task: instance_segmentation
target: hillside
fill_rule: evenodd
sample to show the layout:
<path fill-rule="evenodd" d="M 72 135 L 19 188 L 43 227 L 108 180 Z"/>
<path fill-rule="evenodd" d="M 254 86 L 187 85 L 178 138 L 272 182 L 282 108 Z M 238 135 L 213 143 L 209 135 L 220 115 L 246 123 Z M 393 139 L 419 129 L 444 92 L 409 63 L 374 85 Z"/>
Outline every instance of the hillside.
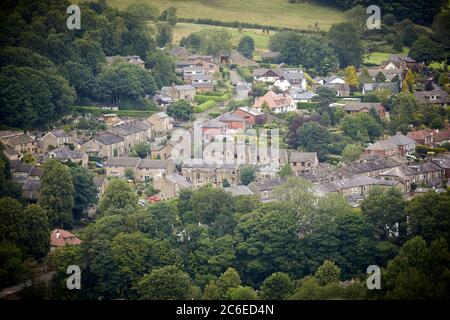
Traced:
<path fill-rule="evenodd" d="M 195 19 L 206 18 L 224 21 L 235 21 L 253 23 L 270 26 L 300 29 L 305 29 L 317 22 L 321 30 L 328 30 L 332 24 L 342 21 L 343 17 L 343 13 L 338 10 L 310 3 L 300 3 L 292 4 L 285 0 L 248 0 L 244 1 L 238 0 L 108 0 L 108 4 L 114 7 L 125 9 L 130 3 L 142 3 L 146 2 L 159 8 L 161 11 L 170 6 L 174 6 L 178 9 L 177 13 L 178 17 Z"/>

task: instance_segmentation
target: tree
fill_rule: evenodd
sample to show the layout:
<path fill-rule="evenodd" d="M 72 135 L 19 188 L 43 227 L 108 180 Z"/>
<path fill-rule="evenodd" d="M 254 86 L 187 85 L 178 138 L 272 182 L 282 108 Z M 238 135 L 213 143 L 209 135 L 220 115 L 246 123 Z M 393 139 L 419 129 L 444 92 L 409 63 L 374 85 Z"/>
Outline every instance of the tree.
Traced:
<path fill-rule="evenodd" d="M 414 237 L 403 245 L 398 256 L 389 262 L 387 268 L 381 272 L 383 281 L 382 291 L 387 299 L 406 299 L 410 300 L 425 299 L 442 299 L 448 296 L 450 292 L 450 284 L 449 269 L 450 257 L 447 240 L 442 237 L 434 241 L 428 246 L 425 240 L 420 237 Z"/>
<path fill-rule="evenodd" d="M 254 166 L 248 165 L 243 165 L 245 166 L 241 166 L 239 172 L 239 179 L 241 184 L 247 185 L 254 181 L 256 177 L 256 171 Z"/>
<path fill-rule="evenodd" d="M 423 62 L 428 64 L 434 61 L 439 62 L 446 61 L 446 55 L 445 48 L 440 44 L 434 41 L 427 37 L 421 37 L 415 41 L 412 45 L 409 52 L 409 56 L 419 62 Z"/>
<path fill-rule="evenodd" d="M 169 23 L 170 25 L 175 26 L 177 22 L 178 19 L 176 15 L 177 9 L 178 8 L 170 6 L 162 12 L 159 19 L 162 21 L 165 21 Z"/>
<path fill-rule="evenodd" d="M 361 146 L 352 144 L 350 144 L 346 146 L 342 152 L 342 159 L 347 162 L 352 162 L 358 159 L 361 154 L 363 150 Z"/>
<path fill-rule="evenodd" d="M 197 33 L 198 37 L 200 40 L 200 49 L 199 47 L 200 52 L 205 54 L 212 55 L 218 55 L 222 52 L 230 52 L 232 47 L 231 38 L 231 34 L 228 30 L 224 29 L 210 29 L 206 28 L 208 29 L 203 29 Z"/>
<path fill-rule="evenodd" d="M 398 52 L 402 52 L 403 50 L 403 44 L 401 39 L 399 38 L 401 37 L 396 36 L 394 41 L 393 43 L 393 47 L 392 47 L 394 51 Z"/>
<path fill-rule="evenodd" d="M 403 30 L 401 34 L 401 39 L 404 45 L 408 47 L 409 47 L 417 40 L 418 36 L 416 32 L 413 24 L 409 25 L 409 23 Z"/>
<path fill-rule="evenodd" d="M 173 35 L 173 30 L 172 26 L 168 23 L 161 23 L 161 22 L 156 24 L 157 33 L 156 38 L 156 42 L 159 47 L 163 47 L 167 44 L 171 43 Z"/>
<path fill-rule="evenodd" d="M 21 204 L 16 200 L 9 197 L 0 198 L 0 242 L 6 242 L 16 243 L 20 247 L 21 242 L 26 236 L 27 231 L 29 231 L 25 229 L 24 223 L 25 217 L 23 213 L 23 208 Z"/>
<path fill-rule="evenodd" d="M 318 268 L 314 275 L 315 279 L 317 280 L 319 284 L 323 286 L 332 283 L 338 282 L 340 278 L 341 269 L 332 261 L 328 260 L 325 260 L 322 265 Z"/>
<path fill-rule="evenodd" d="M 142 143 L 135 144 L 133 148 L 134 150 L 132 151 L 136 152 L 136 155 L 142 159 L 143 159 L 147 158 L 150 154 L 151 149 L 151 145 L 147 142 L 140 142 Z M 133 177 L 134 175 L 135 174 L 131 175 Z"/>
<path fill-rule="evenodd" d="M 405 212 L 408 218 L 408 226 L 412 235 L 420 236 L 429 242 L 440 237 L 450 239 L 450 221 L 447 208 L 450 203 L 450 194 L 448 190 L 447 192 L 439 194 L 434 192 L 430 192 L 420 197 L 413 199 L 406 204 Z"/>
<path fill-rule="evenodd" d="M 323 86 L 321 86 L 317 88 L 316 94 L 317 94 L 313 99 L 314 102 L 317 102 L 319 107 L 325 108 L 329 107 L 330 104 L 336 102 L 337 100 L 336 93 L 334 89 Z"/>
<path fill-rule="evenodd" d="M 358 85 L 359 81 L 358 76 L 357 78 L 356 70 L 354 66 L 348 66 L 345 70 L 345 80 L 348 85 L 354 88 Z"/>
<path fill-rule="evenodd" d="M 24 219 L 22 223 L 25 230 L 27 230 L 26 235 L 21 241 L 21 245 L 24 249 L 24 254 L 33 256 L 35 259 L 40 260 L 46 256 L 50 247 L 50 236 L 49 238 L 50 231 L 48 218 L 46 213 L 39 205 L 33 204 L 24 209 L 23 215 Z"/>
<path fill-rule="evenodd" d="M 176 102 L 171 104 L 167 107 L 167 114 L 178 120 L 185 121 L 189 121 L 194 111 L 191 103 L 185 100 L 180 100 Z"/>
<path fill-rule="evenodd" d="M 280 272 L 276 272 L 278 273 L 274 273 L 264 280 L 263 285 L 262 283 L 260 294 L 262 299 L 273 300 L 284 300 L 294 293 L 295 288 L 294 283 L 288 274 Z"/>
<path fill-rule="evenodd" d="M 316 122 L 308 122 L 299 128 L 297 132 L 299 146 L 303 148 L 305 151 L 312 152 L 314 151 L 318 153 L 319 160 L 324 160 L 328 151 L 328 146 L 331 142 L 331 135 L 328 129 L 324 127 Z"/>
<path fill-rule="evenodd" d="M 229 267 L 217 280 L 216 283 L 218 290 L 219 296 L 223 299 L 227 299 L 229 290 L 233 288 L 237 288 L 240 286 L 241 282 L 240 276 L 234 268 Z"/>
<path fill-rule="evenodd" d="M 383 15 L 383 20 L 384 24 L 386 24 L 388 26 L 393 26 L 396 22 L 397 19 L 396 19 L 395 15 L 391 14 L 385 14 L 387 15 Z"/>
<path fill-rule="evenodd" d="M 395 133 L 399 127 L 406 126 L 413 124 L 414 119 L 415 119 L 414 115 L 417 109 L 417 103 L 413 96 L 409 94 L 401 93 L 401 94 L 394 96 L 390 98 L 391 109 L 390 114 L 390 120 L 389 127 L 391 132 Z M 403 87 L 408 87 L 408 85 L 404 83 Z"/>
<path fill-rule="evenodd" d="M 449 33 L 450 27 L 449 22 L 450 18 L 450 14 L 447 10 L 443 10 L 434 17 L 434 20 L 432 25 L 433 37 L 433 38 L 439 42 L 447 48 L 450 47 L 450 31 Z"/>
<path fill-rule="evenodd" d="M 380 73 L 379 71 L 375 78 L 376 82 L 381 83 L 386 81 L 386 78 L 384 74 L 380 71 Z"/>
<path fill-rule="evenodd" d="M 367 29 L 366 24 L 367 18 L 366 9 L 364 6 L 360 5 L 356 5 L 350 9 L 345 12 L 345 21 L 353 25 L 358 31 L 358 32 L 362 33 Z"/>
<path fill-rule="evenodd" d="M 285 163 L 287 164 L 283 165 L 278 173 L 279 176 L 283 178 L 287 177 L 292 176 L 292 171 L 291 167 L 289 163 Z"/>
<path fill-rule="evenodd" d="M 408 69 L 408 70 L 405 76 L 404 83 L 405 81 L 408 87 L 410 93 L 414 91 L 414 77 L 412 73 L 411 69 Z"/>
<path fill-rule="evenodd" d="M 92 174 L 84 167 L 79 166 L 77 167 L 70 168 L 71 175 L 74 188 L 74 200 L 73 217 L 78 220 L 86 216 L 87 210 L 91 205 L 97 203 L 97 189 L 94 182 L 94 178 Z"/>
<path fill-rule="evenodd" d="M 254 289 L 250 287 L 246 286 L 238 286 L 240 287 L 230 289 L 227 294 L 230 300 L 257 300 L 257 295 Z"/>
<path fill-rule="evenodd" d="M 231 194 L 227 193 L 223 189 L 219 189 L 210 187 L 205 187 L 195 191 L 191 199 L 192 209 L 197 221 L 201 223 L 210 224 L 216 220 L 220 216 L 230 216 L 232 211 L 232 198 Z"/>
<path fill-rule="evenodd" d="M 71 61 L 67 61 L 64 65 L 59 67 L 59 71 L 62 76 L 69 81 L 69 84 L 74 87 L 77 94 L 77 99 L 90 98 L 94 98 L 96 90 L 97 83 L 92 72 L 88 67 L 76 62 Z"/>
<path fill-rule="evenodd" d="M 403 200 L 403 196 L 397 189 L 390 189 L 386 191 L 379 189 L 375 189 L 370 192 L 368 197 L 362 202 L 361 207 L 362 213 L 366 216 L 367 220 L 375 226 L 380 233 L 382 240 L 390 240 L 396 242 L 401 242 L 406 236 L 406 216 L 404 211 L 405 207 L 405 201 Z"/>
<path fill-rule="evenodd" d="M 155 300 L 179 300 L 186 299 L 190 288 L 190 280 L 188 274 L 182 271 L 175 266 L 170 265 L 161 268 L 155 269 L 141 279 L 138 284 L 138 291 L 140 295 L 140 299 Z"/>
<path fill-rule="evenodd" d="M 168 55 L 161 51 L 156 51 L 148 54 L 145 60 L 147 68 L 151 69 L 156 83 L 157 83 L 158 87 L 167 86 L 171 85 L 177 81 L 177 77 L 175 73 L 175 63 L 170 55 Z"/>
<path fill-rule="evenodd" d="M 24 270 L 22 262 L 23 259 L 21 250 L 15 245 L 9 242 L 0 242 L 0 286 L 5 287 L 3 286 L 11 285 L 15 283 L 20 280 Z"/>
<path fill-rule="evenodd" d="M 364 50 L 363 44 L 359 38 L 359 32 L 354 25 L 347 23 L 340 23 L 332 25 L 328 33 L 328 37 L 332 46 L 336 52 L 341 67 L 345 67 L 350 65 L 359 66 L 362 62 L 362 58 Z"/>
<path fill-rule="evenodd" d="M 130 187 L 127 182 L 119 179 L 112 179 L 109 183 L 105 193 L 104 194 L 99 203 L 98 209 L 101 214 L 113 214 L 117 210 L 126 210 L 123 212 L 130 212 L 137 208 L 137 196 L 134 192 Z"/>
<path fill-rule="evenodd" d="M 225 178 L 222 180 L 222 187 L 226 188 L 231 186 L 231 185 L 228 180 L 229 179 Z"/>
<path fill-rule="evenodd" d="M 37 70 L 26 67 L 7 66 L 1 69 L 0 76 L 0 89 L 2 93 L 0 99 L 0 124 L 18 128 L 32 128 L 43 127 L 59 119 L 68 113 L 72 105 L 75 98 L 75 93 L 66 80 L 60 76 L 41 70 Z"/>
<path fill-rule="evenodd" d="M 74 207 L 74 203 L 75 191 L 70 171 L 68 167 L 53 159 L 50 159 L 45 162 L 43 169 L 43 175 L 41 179 L 41 195 L 39 201 L 39 203 L 43 209 L 47 212 L 51 229 L 57 227 L 63 228 L 71 227 L 73 220 L 73 216 L 72 211 Z"/>
<path fill-rule="evenodd" d="M 255 48 L 255 43 L 252 37 L 248 36 L 245 36 L 241 38 L 238 45 L 238 51 L 245 57 L 251 59 L 253 58 L 253 52 Z"/>

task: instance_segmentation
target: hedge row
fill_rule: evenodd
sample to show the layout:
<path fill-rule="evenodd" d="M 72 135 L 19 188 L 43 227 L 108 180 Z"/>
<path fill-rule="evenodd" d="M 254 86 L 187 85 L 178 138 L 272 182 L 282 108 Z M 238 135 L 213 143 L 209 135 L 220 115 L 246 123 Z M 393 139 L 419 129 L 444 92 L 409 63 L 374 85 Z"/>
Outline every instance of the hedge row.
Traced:
<path fill-rule="evenodd" d="M 318 103 L 302 102 L 298 102 L 297 105 L 297 109 L 313 109 L 317 107 Z"/>
<path fill-rule="evenodd" d="M 284 27 L 278 27 L 274 26 L 262 25 L 254 23 L 241 22 L 237 21 L 223 21 L 206 18 L 200 18 L 196 19 L 190 18 L 178 18 L 179 22 L 209 25 L 227 27 L 236 28 L 240 28 L 261 29 L 275 31 L 293 31 L 303 33 L 313 34 L 318 33 L 323 33 L 323 32 L 311 30 L 303 30 Z"/>
<path fill-rule="evenodd" d="M 117 114 L 118 116 L 139 117 L 148 117 L 157 112 L 158 111 L 151 110 L 153 111 L 145 110 L 111 110 L 103 109 L 96 107 L 81 106 L 78 106 L 74 107 L 76 111 L 83 113 L 87 113 L 88 112 L 94 115 L 109 114 Z"/>
<path fill-rule="evenodd" d="M 209 101 L 219 102 L 224 101 L 230 99 L 230 95 L 227 93 L 220 96 L 201 95 L 196 95 L 194 99 L 195 99 L 196 102 L 201 104 L 206 102 Z"/>
<path fill-rule="evenodd" d="M 195 113 L 200 113 L 210 109 L 216 106 L 217 102 L 213 100 L 209 100 L 193 108 Z"/>

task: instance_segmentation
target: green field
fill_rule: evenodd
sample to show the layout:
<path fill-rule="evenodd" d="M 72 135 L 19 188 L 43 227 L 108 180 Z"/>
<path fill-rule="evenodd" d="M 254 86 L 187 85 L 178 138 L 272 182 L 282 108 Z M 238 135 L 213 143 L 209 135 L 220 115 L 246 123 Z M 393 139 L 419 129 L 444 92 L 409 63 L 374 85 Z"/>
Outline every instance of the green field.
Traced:
<path fill-rule="evenodd" d="M 332 24 L 343 21 L 343 12 L 335 9 L 310 3 L 300 3 L 292 4 L 287 0 L 108 0 L 108 4 L 114 7 L 123 9 L 132 3 L 147 3 L 158 7 L 161 11 L 170 6 L 178 8 L 177 15 L 183 18 L 189 18 L 193 19 L 204 18 L 213 19 L 223 21 L 237 21 L 277 27 L 283 27 L 299 29 L 305 29 L 317 22 L 321 30 L 328 30 Z"/>
<path fill-rule="evenodd" d="M 232 43 L 235 47 L 238 45 L 240 38 L 246 35 L 250 36 L 254 39 L 255 43 L 255 48 L 258 50 L 267 50 L 269 45 L 270 37 L 276 33 L 272 31 L 268 34 L 264 33 L 264 35 L 260 29 L 250 29 L 244 28 L 240 31 L 236 28 L 205 25 L 190 23 L 177 23 L 174 29 L 173 43 L 178 45 L 182 37 L 185 37 L 194 32 L 197 32 L 201 30 L 206 28 L 219 29 L 226 29 L 231 33 L 232 37 Z"/>
<path fill-rule="evenodd" d="M 87 112 L 92 113 L 92 114 L 97 116 L 103 114 L 117 114 L 118 116 L 139 117 L 148 117 L 155 113 L 156 111 L 133 110 L 111 110 L 103 109 L 93 106 L 74 106 L 74 110 L 84 113 Z"/>
<path fill-rule="evenodd" d="M 384 61 L 388 60 L 391 55 L 396 54 L 402 54 L 407 55 L 409 51 L 409 49 L 405 47 L 402 53 L 386 52 L 372 52 L 369 56 L 365 57 L 364 62 L 366 64 L 373 64 L 377 65 L 381 64 Z"/>

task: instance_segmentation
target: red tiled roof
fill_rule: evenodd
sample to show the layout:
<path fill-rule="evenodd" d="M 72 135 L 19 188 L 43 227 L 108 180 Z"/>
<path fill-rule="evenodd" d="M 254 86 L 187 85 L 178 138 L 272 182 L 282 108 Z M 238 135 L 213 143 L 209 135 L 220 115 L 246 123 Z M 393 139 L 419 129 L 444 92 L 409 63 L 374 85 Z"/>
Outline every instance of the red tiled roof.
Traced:
<path fill-rule="evenodd" d="M 68 231 L 61 229 L 54 229 L 51 233 L 51 246 L 59 247 L 67 245 L 77 245 L 81 244 L 81 240 L 75 236 L 75 235 Z"/>
<path fill-rule="evenodd" d="M 419 131 L 415 131 L 409 132 L 408 131 L 407 136 L 414 140 L 423 140 L 432 135 L 432 134 L 430 131 L 426 130 L 417 130 Z"/>
<path fill-rule="evenodd" d="M 433 134 L 434 141 L 437 142 L 441 142 L 450 139 L 450 127 L 448 127 L 448 128 L 440 130 L 435 130 Z"/>

